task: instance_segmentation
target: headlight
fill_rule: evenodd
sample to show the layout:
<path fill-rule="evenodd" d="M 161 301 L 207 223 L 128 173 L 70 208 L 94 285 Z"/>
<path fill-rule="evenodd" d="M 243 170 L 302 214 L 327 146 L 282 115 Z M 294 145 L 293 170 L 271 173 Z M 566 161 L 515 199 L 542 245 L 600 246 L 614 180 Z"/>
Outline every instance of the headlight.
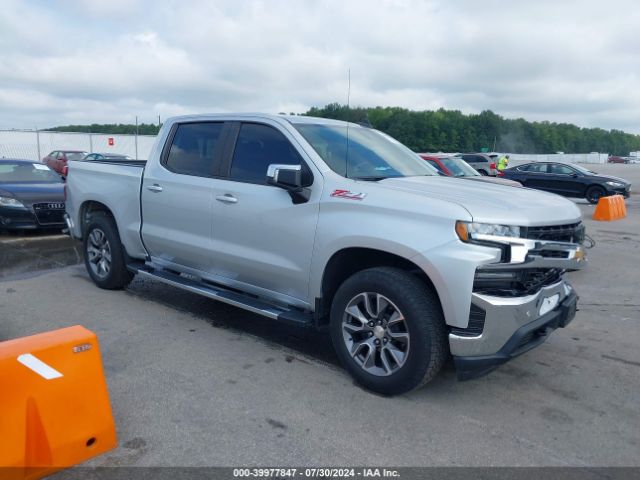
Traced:
<path fill-rule="evenodd" d="M 0 206 L 7 207 L 20 208 L 24 208 L 24 205 L 19 201 L 13 198 L 8 197 L 0 196 Z"/>
<path fill-rule="evenodd" d="M 475 236 L 480 235 L 499 237 L 520 237 L 520 226 L 513 226 L 492 224 L 488 224 L 473 222 L 468 222 L 458 221 L 456 223 L 455 230 L 460 240 L 467 242 L 474 240 Z"/>
<path fill-rule="evenodd" d="M 606 184 L 613 187 L 624 187 L 624 184 L 619 182 L 611 181 L 607 181 Z"/>

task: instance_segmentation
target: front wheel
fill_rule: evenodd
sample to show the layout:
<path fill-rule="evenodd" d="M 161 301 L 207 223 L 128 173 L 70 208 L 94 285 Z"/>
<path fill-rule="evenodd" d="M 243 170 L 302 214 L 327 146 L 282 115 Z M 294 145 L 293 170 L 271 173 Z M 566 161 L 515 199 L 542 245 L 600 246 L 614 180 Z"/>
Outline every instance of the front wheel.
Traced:
<path fill-rule="evenodd" d="M 597 204 L 600 198 L 606 195 L 604 188 L 597 186 L 592 186 L 587 189 L 585 196 L 589 203 L 593 204 Z"/>
<path fill-rule="evenodd" d="M 99 213 L 91 217 L 87 226 L 83 244 L 85 265 L 89 274 L 96 285 L 105 289 L 121 289 L 128 285 L 133 278 L 133 274 L 127 270 L 125 261 L 124 252 L 115 222 L 112 217 L 104 214 Z"/>
<path fill-rule="evenodd" d="M 378 267 L 358 272 L 344 282 L 335 295 L 331 311 L 331 334 L 334 347 L 341 362 L 358 383 L 373 391 L 393 395 L 403 393 L 425 385 L 439 372 L 448 355 L 447 338 L 444 319 L 437 296 L 423 281 L 406 271 L 389 267 Z"/>

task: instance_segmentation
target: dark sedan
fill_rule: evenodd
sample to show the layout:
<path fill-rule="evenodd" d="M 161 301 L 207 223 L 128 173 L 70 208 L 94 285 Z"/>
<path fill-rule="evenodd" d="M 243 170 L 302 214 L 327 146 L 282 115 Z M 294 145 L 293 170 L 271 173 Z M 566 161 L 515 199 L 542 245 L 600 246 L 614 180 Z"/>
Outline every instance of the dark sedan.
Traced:
<path fill-rule="evenodd" d="M 599 174 L 595 172 L 574 164 L 570 164 L 543 162 L 536 162 L 521 165 L 504 170 L 503 177 L 518 181 L 526 187 L 537 189 L 569 197 L 585 198 L 594 205 L 601 197 L 618 194 L 627 198 L 630 194 L 630 183 L 621 178 Z"/>
<path fill-rule="evenodd" d="M 47 166 L 34 161 L 24 160 L 0 159 L 0 229 L 40 229 L 49 228 L 63 229 L 65 224 L 63 217 L 65 211 L 64 194 L 64 185 L 61 177 Z"/>

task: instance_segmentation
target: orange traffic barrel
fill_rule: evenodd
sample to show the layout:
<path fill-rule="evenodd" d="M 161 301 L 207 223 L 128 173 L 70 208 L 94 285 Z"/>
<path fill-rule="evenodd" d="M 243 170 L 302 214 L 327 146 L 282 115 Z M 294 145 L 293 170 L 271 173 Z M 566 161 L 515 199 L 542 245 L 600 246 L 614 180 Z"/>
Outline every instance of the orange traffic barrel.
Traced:
<path fill-rule="evenodd" d="M 81 326 L 71 327 L 7 341 L 0 343 L 0 478 L 14 480 L 41 478 L 55 471 L 72 466 L 117 447 L 116 432 L 103 371 L 97 335 Z"/>
<path fill-rule="evenodd" d="M 610 221 L 620 219 L 626 217 L 626 207 L 624 199 L 621 195 L 614 195 L 600 198 L 596 207 L 592 218 L 595 220 L 604 221 Z"/>

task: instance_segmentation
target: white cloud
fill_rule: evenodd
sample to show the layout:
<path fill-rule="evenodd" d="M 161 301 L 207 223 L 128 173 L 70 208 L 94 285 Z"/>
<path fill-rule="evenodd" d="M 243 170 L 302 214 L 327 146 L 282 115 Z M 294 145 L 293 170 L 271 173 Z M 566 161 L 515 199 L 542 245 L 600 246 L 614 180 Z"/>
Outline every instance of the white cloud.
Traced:
<path fill-rule="evenodd" d="M 636 112 L 640 109 L 640 36 L 636 33 L 640 12 L 632 0 L 606 2 L 541 0 L 534 2 L 477 1 L 333 0 L 210 1 L 206 0 L 160 2 L 120 0 L 67 1 L 57 4 L 8 0 L 0 15 L 0 72 L 0 126 L 57 125 L 73 120 L 86 122 L 129 121 L 136 115 L 149 122 L 174 114 L 209 111 L 305 111 L 308 107 L 346 101 L 348 68 L 352 78 L 351 105 L 388 105 L 419 109 L 444 107 L 473 112 L 489 109 L 506 116 L 640 131 Z"/>

